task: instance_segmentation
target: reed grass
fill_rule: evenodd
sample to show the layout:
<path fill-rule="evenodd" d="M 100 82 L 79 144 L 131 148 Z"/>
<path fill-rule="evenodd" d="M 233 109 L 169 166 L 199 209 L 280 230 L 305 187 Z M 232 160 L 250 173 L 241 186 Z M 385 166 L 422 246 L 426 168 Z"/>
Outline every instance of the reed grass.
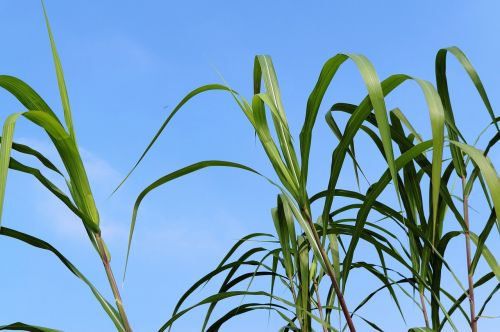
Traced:
<path fill-rule="evenodd" d="M 232 247 L 218 265 L 189 288 L 179 300 L 170 317 L 158 330 L 172 330 L 174 323 L 196 307 L 208 306 L 201 331 L 217 331 L 234 317 L 257 310 L 276 314 L 284 323 L 280 331 L 313 331 L 320 326 L 323 332 L 354 330 L 363 324 L 374 330 L 383 331 L 376 322 L 362 316 L 361 309 L 382 291 L 394 304 L 396 315 L 406 316 L 401 301 L 411 300 L 420 309 L 422 325 L 408 331 L 441 331 L 446 327 L 458 331 L 454 320 L 457 314 L 468 322 L 472 331 L 476 331 L 483 312 L 500 287 L 500 270 L 494 254 L 487 248 L 487 240 L 500 228 L 500 179 L 487 155 L 500 139 L 499 118 L 495 115 L 481 80 L 468 59 L 460 49 L 453 47 L 437 51 L 435 66 L 436 83 L 398 73 L 380 81 L 372 63 L 360 54 L 338 54 L 325 63 L 307 102 L 304 120 L 298 141 L 291 132 L 282 100 L 276 72 L 270 56 L 257 56 L 254 63 L 253 92 L 249 100 L 223 83 L 201 86 L 187 94 L 169 115 L 116 191 L 137 168 L 173 118 L 191 98 L 208 91 L 223 91 L 232 97 L 254 131 L 275 173 L 266 175 L 242 163 L 218 160 L 201 161 L 169 173 L 148 185 L 138 196 L 133 208 L 127 253 L 126 272 L 139 207 L 150 192 L 172 181 L 206 168 L 217 167 L 235 168 L 252 173 L 268 181 L 278 196 L 269 218 L 275 229 L 275 234 L 256 233 L 245 236 Z M 0 234 L 52 253 L 76 276 L 88 286 L 118 331 L 132 331 L 110 263 L 110 254 L 101 233 L 99 216 L 78 146 L 62 68 L 44 8 L 64 116 L 62 120 L 26 82 L 11 76 L 0 75 L 0 87 L 11 93 L 27 110 L 8 116 L 4 123 L 0 149 L 0 217 L 2 211 L 9 168 L 32 176 L 79 218 L 103 265 L 115 301 L 114 305 L 107 301 L 86 277 L 52 245 L 31 235 L 6 227 L 0 227 Z M 366 96 L 358 104 L 334 103 L 325 114 L 325 120 L 338 142 L 332 151 L 324 151 L 331 156 L 330 174 L 324 183 L 324 190 L 313 194 L 308 193 L 309 166 L 314 127 L 324 103 L 323 99 L 340 67 L 348 60 L 355 64 L 363 80 Z M 462 133 L 455 122 L 446 72 L 448 54 L 455 57 L 471 79 L 491 120 L 487 133 L 494 132 L 486 145 L 480 148 L 466 140 L 470 133 Z M 431 137 L 425 139 L 400 109 L 387 110 L 385 98 L 402 84 L 415 81 L 427 105 Z M 366 190 L 342 188 L 338 185 L 341 171 L 352 168 L 357 180 L 364 172 L 364 167 L 356 157 L 356 138 L 365 134 L 383 159 L 385 171 Z M 15 123 L 24 118 L 46 132 L 64 166 L 64 171 L 34 148 L 13 142 Z M 364 299 L 357 304 L 350 300 L 352 292 L 362 292 L 357 285 L 348 284 L 350 274 L 354 269 L 380 281 L 380 287 L 363 293 Z M 465 239 L 464 260 L 467 276 L 456 275 L 448 259 L 448 244 L 460 237 Z M 469 201 L 474 189 L 490 210 L 487 221 L 469 217 Z M 220 275 L 223 279 L 215 293 L 189 304 L 196 291 Z M 52 329 L 17 322 L 0 326 L 0 330 L 57 331 Z M 356 252 L 360 243 L 366 244 L 379 260 L 373 261 L 357 260 Z M 14 154 L 28 155 L 40 161 L 45 169 L 38 169 L 17 161 Z M 220 316 L 215 317 L 219 303 L 238 298 L 240 303 Z M 67 189 L 60 189 L 43 174 L 48 171 L 54 172 L 65 180 Z M 474 290 L 489 284 L 495 286 L 482 303 L 478 302 Z M 444 271 L 463 291 L 454 295 L 442 279 Z M 485 261 L 490 271 L 479 276 L 475 271 L 480 260 Z M 457 199 L 451 188 L 455 179 L 461 182 L 462 195 Z M 255 280 L 269 282 L 269 289 L 254 289 Z M 384 201 L 380 194 L 390 191 L 398 200 Z M 338 117 L 347 114 L 348 120 L 343 129 Z M 477 235 L 470 230 L 472 222 L 482 231 Z M 453 220 L 452 230 L 444 227 L 445 220 Z"/>
<path fill-rule="evenodd" d="M 465 298 L 469 298 L 470 316 L 464 315 L 475 332 L 479 316 L 475 311 L 474 288 L 486 283 L 499 281 L 498 264 L 487 248 L 486 242 L 497 220 L 500 185 L 498 175 L 486 154 L 499 140 L 498 118 L 494 114 L 482 83 L 470 62 L 460 49 L 452 47 L 438 51 L 436 58 L 436 86 L 428 81 L 402 74 L 393 75 L 380 81 L 371 62 L 361 55 L 338 54 L 325 63 L 307 103 L 304 120 L 297 147 L 289 128 L 273 63 L 269 56 L 256 56 L 254 66 L 254 95 L 248 100 L 226 85 L 206 85 L 192 91 L 174 108 L 132 169 L 134 171 L 178 111 L 192 98 L 207 91 L 220 90 L 230 93 L 254 130 L 276 174 L 265 176 L 248 166 L 228 161 L 201 161 L 168 174 L 151 183 L 138 197 L 134 206 L 129 241 L 129 251 L 140 204 L 151 191 L 173 180 L 207 167 L 235 167 L 265 177 L 279 192 L 277 204 L 271 215 L 277 234 L 267 240 L 277 247 L 254 246 L 236 258 L 233 253 L 250 238 L 272 235 L 252 234 L 238 242 L 218 266 L 189 289 L 179 301 L 171 317 L 160 330 L 170 330 L 175 321 L 191 310 L 201 305 L 209 305 L 202 330 L 214 331 L 231 318 L 253 310 L 267 310 L 277 312 L 284 321 L 283 331 L 295 330 L 312 331 L 312 322 L 318 323 L 324 331 L 355 330 L 354 320 L 362 321 L 375 330 L 382 330 L 374 323 L 356 313 L 378 292 L 386 290 L 400 314 L 404 316 L 396 290 L 411 298 L 421 310 L 424 327 L 412 330 L 440 331 L 447 324 L 457 332 L 452 316 L 457 309 L 464 314 L 462 306 Z M 332 153 L 331 172 L 324 191 L 310 196 L 307 191 L 312 133 L 324 95 L 339 68 L 348 59 L 355 63 L 365 84 L 367 96 L 357 105 L 336 102 L 326 114 L 326 121 L 339 141 Z M 478 92 L 491 119 L 489 126 L 497 130 L 483 151 L 469 144 L 455 124 L 448 88 L 446 73 L 446 57 L 449 52 L 457 59 L 469 76 Z M 364 169 L 355 158 L 355 138 L 361 134 L 368 136 L 385 161 L 387 169 L 364 193 L 340 188 L 337 184 L 347 156 L 352 159 L 357 179 Z M 387 110 L 384 98 L 405 82 L 414 81 L 420 89 L 427 105 L 432 136 L 425 141 L 400 109 Z M 352 310 L 348 310 L 347 280 L 352 269 L 361 269 L 381 281 L 381 286 L 372 292 Z M 490 218 L 483 222 L 483 231 L 479 236 L 470 232 L 467 201 L 475 182 L 480 182 L 483 194 L 491 209 Z M 451 240 L 461 235 L 466 237 L 467 289 L 446 260 L 446 249 Z M 218 292 L 187 308 L 183 306 L 192 293 L 217 275 L 226 275 Z M 242 304 L 229 311 L 209 326 L 215 305 L 231 297 L 243 297 Z M 379 256 L 379 262 L 353 261 L 359 241 L 367 242 Z M 450 189 L 453 172 L 463 183 L 463 214 L 456 204 Z M 401 240 L 385 226 L 369 220 L 374 211 L 403 230 L 407 240 Z M 464 293 L 454 296 L 442 285 L 442 269 L 451 274 Z M 269 279 L 270 292 L 248 291 L 254 278 Z M 492 270 L 474 283 L 474 271 L 481 256 Z M 384 203 L 378 199 L 391 186 L 399 201 Z M 273 291 L 277 280 L 289 291 L 290 298 L 277 297 Z M 455 230 L 444 233 L 444 222 L 447 215 L 456 220 Z M 343 131 L 333 116 L 345 112 L 349 118 Z M 358 202 L 334 207 L 334 197 L 348 198 Z M 323 201 L 322 215 L 313 217 L 311 205 Z M 330 291 L 320 295 L 318 284 L 329 282 Z M 245 299 L 268 297 L 268 304 Z M 385 265 L 388 257 L 397 263 L 395 267 Z M 419 302 L 412 299 L 411 292 L 419 292 Z M 234 290 L 246 280 L 249 285 L 241 290 Z M 476 251 L 472 253 L 471 238 L 476 239 Z M 242 272 L 250 266 L 256 267 L 254 273 Z M 448 308 L 442 301 L 443 296 L 452 303 Z M 342 312 L 342 319 L 331 313 L 336 311 Z M 338 216 L 351 211 L 350 218 Z M 333 317 L 337 317 L 338 330 L 334 326 Z M 484 303 L 488 303 L 498 287 Z M 425 155 L 431 150 L 431 160 Z M 256 260 L 256 254 L 264 255 Z M 395 273 L 399 279 L 389 276 Z"/>
<path fill-rule="evenodd" d="M 27 110 L 9 115 L 5 121 L 2 132 L 0 151 L 0 219 L 2 212 L 8 172 L 9 168 L 34 176 L 41 184 L 68 207 L 82 222 L 91 243 L 97 252 L 104 267 L 115 301 L 116 308 L 108 302 L 82 273 L 58 251 L 48 243 L 30 235 L 4 227 L 0 227 L 0 234 L 14 238 L 36 247 L 50 251 L 55 254 L 72 273 L 86 283 L 114 324 L 118 331 L 128 332 L 132 331 L 130 327 L 110 263 L 110 254 L 101 233 L 99 215 L 78 146 L 74 129 L 71 110 L 62 68 L 44 5 L 42 1 L 45 20 L 50 42 L 64 116 L 64 123 L 60 119 L 40 96 L 26 83 L 16 77 L 0 75 L 0 86 L 15 97 Z M 15 124 L 20 118 L 25 118 L 41 129 L 45 131 L 56 150 L 64 166 L 64 171 L 57 169 L 51 161 L 36 150 L 24 145 L 13 143 Z M 20 153 L 30 155 L 38 159 L 42 164 L 62 177 L 67 185 L 69 196 L 43 175 L 40 170 L 23 164 L 10 156 L 13 149 Z M 7 325 L 2 329 L 20 329 L 38 331 L 51 331 L 52 330 L 21 323 Z"/>

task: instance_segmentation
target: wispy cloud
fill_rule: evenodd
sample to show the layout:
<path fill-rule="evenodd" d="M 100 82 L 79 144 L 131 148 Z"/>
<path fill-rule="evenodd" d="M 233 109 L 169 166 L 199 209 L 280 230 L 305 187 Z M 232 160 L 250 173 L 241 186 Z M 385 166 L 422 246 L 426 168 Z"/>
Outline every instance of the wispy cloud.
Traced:
<path fill-rule="evenodd" d="M 105 159 L 97 155 L 85 148 L 79 147 L 80 151 L 85 168 L 90 181 L 91 181 L 97 191 L 107 190 L 109 191 L 110 186 L 116 185 L 116 184 L 121 178 L 120 172 L 116 169 Z M 45 140 L 25 137 L 21 137 L 15 140 L 18 142 L 27 145 L 35 149 L 51 160 L 56 166 L 62 168 L 62 164 L 56 150 L 50 142 Z"/>
<path fill-rule="evenodd" d="M 245 231 L 244 223 L 240 221 L 235 217 L 222 210 L 214 211 L 212 215 L 203 217 L 203 220 L 169 217 L 162 209 L 150 208 L 143 206 L 139 218 L 133 246 L 133 253 L 145 259 L 152 257 L 156 259 L 167 259 L 177 257 L 191 258 L 197 260 L 223 254 Z M 88 245 L 82 223 L 67 207 L 44 188 L 38 184 L 33 184 L 32 192 L 35 196 L 35 212 L 52 231 L 59 236 L 78 245 Z M 85 148 L 81 148 L 82 158 L 89 176 L 94 194 L 105 198 L 109 193 L 111 188 L 123 177 L 108 161 Z M 104 237 L 111 246 L 120 247 L 122 251 L 128 239 L 130 223 L 129 218 L 130 206 L 124 206 L 120 204 L 113 204 L 113 211 L 106 205 L 100 209 L 101 217 L 101 229 Z M 20 141 L 33 147 L 45 154 L 50 159 L 57 160 L 58 156 L 49 143 L 37 139 L 23 138 Z M 133 197 L 120 197 L 125 201 L 133 201 Z M 220 229 L 224 229 L 224 234 L 220 234 Z M 98 200 L 98 205 L 105 202 Z"/>
<path fill-rule="evenodd" d="M 37 214 L 47 221 L 51 227 L 56 233 L 73 240 L 85 238 L 81 236 L 84 232 L 81 222 L 67 207 L 44 188 L 38 184 L 33 184 L 33 188 L 31 191 L 35 196 L 36 201 L 35 206 Z M 121 178 L 121 174 L 105 159 L 84 148 L 80 148 L 82 159 L 84 164 L 95 195 L 103 197 L 106 197 L 111 189 Z M 15 140 L 20 143 L 25 144 L 37 150 L 43 154 L 62 169 L 62 164 L 56 151 L 50 143 L 41 139 L 22 137 Z M 104 235 L 111 239 L 121 239 L 125 238 L 126 230 L 124 226 L 118 223 L 110 216 L 105 215 L 100 218 L 106 220 L 106 224 L 102 227 Z M 64 192 L 69 193 L 63 180 L 56 177 L 52 179 Z"/>
<path fill-rule="evenodd" d="M 124 35 L 117 33 L 105 35 L 92 39 L 79 39 L 77 44 L 74 45 L 75 54 L 79 57 L 84 58 L 87 63 L 91 62 L 100 63 L 99 69 L 107 68 L 107 70 L 116 69 L 123 71 L 123 68 L 127 68 L 127 72 L 132 69 L 136 71 L 146 71 L 155 69 L 160 59 L 154 52 L 138 41 Z"/>
<path fill-rule="evenodd" d="M 36 196 L 35 211 L 38 217 L 42 219 L 45 224 L 49 226 L 50 229 L 60 236 L 65 238 L 73 242 L 85 239 L 82 235 L 85 231 L 80 221 L 63 203 L 59 201 L 53 196 L 49 192 L 40 190 Z"/>
<path fill-rule="evenodd" d="M 221 244 L 212 232 L 205 230 L 176 223 L 166 223 L 163 225 L 156 225 L 147 229 L 137 233 L 137 238 L 134 239 L 136 250 L 147 256 L 154 254 L 154 257 L 162 256 L 170 257 L 196 254 L 199 256 L 209 255 L 209 253 L 217 252 L 221 250 Z"/>
<path fill-rule="evenodd" d="M 120 172 L 111 165 L 108 161 L 84 148 L 80 148 L 81 153 L 83 162 L 87 171 L 88 176 L 90 180 L 96 185 L 98 190 L 105 190 L 109 191 L 109 185 L 114 186 L 121 180 L 122 176 Z"/>
<path fill-rule="evenodd" d="M 200 220 L 195 219 L 176 218 L 163 215 L 154 216 L 158 211 L 145 211 L 148 216 L 147 219 L 154 222 L 147 225 L 143 225 L 147 220 L 138 221 L 134 244 L 135 250 L 142 256 L 160 258 L 174 258 L 191 259 L 198 261 L 202 258 L 213 258 L 214 256 L 220 256 L 244 234 L 245 232 L 243 223 L 235 217 L 222 213 L 216 213 L 212 216 L 208 215 Z"/>

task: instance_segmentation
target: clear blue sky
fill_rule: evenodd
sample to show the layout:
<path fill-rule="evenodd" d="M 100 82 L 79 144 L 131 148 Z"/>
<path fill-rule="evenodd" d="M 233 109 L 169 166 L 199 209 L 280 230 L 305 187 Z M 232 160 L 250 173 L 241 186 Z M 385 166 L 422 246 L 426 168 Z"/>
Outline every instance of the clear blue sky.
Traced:
<path fill-rule="evenodd" d="M 339 52 L 362 53 L 371 59 L 381 77 L 403 72 L 433 81 L 434 57 L 439 48 L 456 44 L 466 52 L 483 80 L 494 107 L 499 105 L 499 3 L 495 1 L 282 1 L 128 1 L 47 1 L 46 4 L 65 72 L 78 137 L 101 212 L 103 233 L 111 248 L 114 269 L 121 275 L 132 206 L 139 190 L 163 174 L 201 159 L 226 159 L 247 163 L 267 174 L 273 174 L 243 115 L 228 96 L 218 93 L 207 94 L 188 104 L 124 188 L 110 200 L 105 199 L 131 166 L 167 114 L 186 92 L 200 85 L 219 81 L 218 70 L 232 87 L 248 97 L 252 92 L 252 70 L 254 54 L 271 54 L 276 67 L 292 131 L 298 137 L 306 103 L 324 61 Z M 235 240 L 253 231 L 273 231 L 269 210 L 275 202 L 276 191 L 263 181 L 237 171 L 211 170 L 184 179 L 155 192 L 145 202 L 140 212 L 127 279 L 123 287 L 124 302 L 136 331 L 154 331 L 168 319 L 177 299 L 192 283 L 215 266 Z M 49 254 L 5 238 L 0 238 L 0 311 L 0 324 L 19 320 L 69 331 L 111 331 L 113 327 L 87 288 Z M 3 222 L 6 226 L 26 231 L 54 244 L 109 296 L 106 280 L 97 256 L 85 237 L 82 226 L 29 177 L 10 172 Z M 30 83 L 56 111 L 61 111 L 47 35 L 39 1 L 0 1 L 0 73 L 14 75 Z M 488 122 L 485 110 L 468 79 L 455 61 L 450 61 L 450 82 L 459 125 L 473 138 Z M 335 141 L 320 116 L 312 153 L 314 160 L 310 194 L 325 187 L 331 150 Z M 427 109 L 416 87 L 410 84 L 388 100 L 389 107 L 400 107 L 429 138 Z M 352 63 L 341 69 L 322 111 L 335 101 L 357 102 L 366 92 Z M 402 331 L 406 328 L 393 305 L 387 306 L 388 298 L 382 295 L 363 311 L 388 331 Z M 276 331 L 280 321 L 263 313 L 241 317 L 223 331 Z M 45 136 L 24 121 L 18 125 L 15 140 L 31 144 L 55 158 Z M 197 311 L 179 322 L 174 331 L 197 331 L 204 311 Z M 9 95 L 0 92 L 1 119 L 21 108 Z M 367 294 L 376 284 L 354 275 L 350 285 L 354 293 Z M 464 278 L 463 241 L 457 240 L 452 250 L 459 275 Z M 417 307 L 406 304 L 409 324 L 423 325 Z M 495 320 L 480 320 L 482 331 L 494 331 Z M 496 299 L 486 314 L 497 315 L 500 304 Z M 362 162 L 371 162 L 371 153 L 360 148 Z M 369 174 L 376 176 L 383 169 L 375 165 Z M 497 150 L 491 155 L 495 166 L 500 162 Z M 476 215 L 479 225 L 485 218 L 484 210 Z M 352 176 L 345 176 L 343 183 L 353 184 Z M 496 236 L 492 251 L 500 252 Z M 356 288 L 356 282 L 372 288 Z"/>

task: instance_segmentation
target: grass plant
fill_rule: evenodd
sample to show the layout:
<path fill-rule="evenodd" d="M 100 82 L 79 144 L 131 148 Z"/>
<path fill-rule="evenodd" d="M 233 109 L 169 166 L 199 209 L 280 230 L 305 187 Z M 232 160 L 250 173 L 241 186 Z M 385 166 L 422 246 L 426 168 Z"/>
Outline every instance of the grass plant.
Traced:
<path fill-rule="evenodd" d="M 171 172 L 151 183 L 139 194 L 133 208 L 127 253 L 128 262 L 138 211 L 145 198 L 158 187 L 197 171 L 212 167 L 234 168 L 253 173 L 269 182 L 278 195 L 268 221 L 274 224 L 275 234 L 256 233 L 245 236 L 232 247 L 218 265 L 186 291 L 159 331 L 170 331 L 178 320 L 193 309 L 204 305 L 208 307 L 201 331 L 216 331 L 233 318 L 252 311 L 266 311 L 277 314 L 283 321 L 282 331 L 355 331 L 361 324 L 382 332 L 377 322 L 364 317 L 361 309 L 380 292 L 386 292 L 394 305 L 396 315 L 405 316 L 402 299 L 414 302 L 421 312 L 421 327 L 413 327 L 409 331 L 441 331 L 446 327 L 458 332 L 454 319 L 459 315 L 469 323 L 471 331 L 475 332 L 485 309 L 500 287 L 500 270 L 494 254 L 487 248 L 487 241 L 500 230 L 500 179 L 488 156 L 500 139 L 499 119 L 494 112 L 479 76 L 463 52 L 455 46 L 437 51 L 435 66 L 436 83 L 398 73 L 380 81 L 371 61 L 359 54 L 337 54 L 325 63 L 307 102 L 304 121 L 298 139 L 291 132 L 282 99 L 277 76 L 271 57 L 262 55 L 254 59 L 253 92 L 249 100 L 225 84 L 204 85 L 188 93 L 168 116 L 118 189 L 136 169 L 174 117 L 191 98 L 210 91 L 222 91 L 234 99 L 260 142 L 274 173 L 264 174 L 247 165 L 224 160 L 204 160 Z M 25 111 L 8 116 L 3 127 L 0 150 L 0 217 L 2 211 L 9 168 L 32 176 L 79 218 L 103 265 L 115 303 L 108 302 L 82 273 L 52 245 L 31 235 L 1 226 L 0 234 L 52 253 L 76 276 L 88 286 L 119 332 L 132 332 L 110 263 L 110 255 L 100 230 L 100 220 L 77 142 L 63 72 L 48 20 L 45 14 L 64 116 L 60 118 L 27 83 L 13 76 L 0 75 L 0 87 L 10 93 L 25 107 Z M 481 148 L 465 139 L 471 134 L 462 132 L 455 121 L 447 79 L 446 70 L 449 55 L 456 58 L 470 78 L 491 120 L 484 132 L 491 136 Z M 323 107 L 329 107 L 324 119 L 338 142 L 332 151 L 325 151 L 331 158 L 330 174 L 324 181 L 324 190 L 310 194 L 307 181 L 311 178 L 310 153 L 313 142 L 313 130 Z M 427 104 L 431 137 L 423 138 L 401 109 L 387 110 L 385 98 L 406 82 L 415 82 Z M 324 97 L 340 67 L 349 60 L 356 64 L 367 94 L 358 104 L 338 103 L 325 106 Z M 64 166 L 59 170 L 53 162 L 31 147 L 14 142 L 14 128 L 18 119 L 26 119 L 46 132 Z M 356 156 L 356 141 L 361 135 L 368 137 L 374 149 L 384 161 L 385 170 L 366 189 L 358 184 L 365 168 Z M 363 294 L 364 298 L 359 304 L 349 299 L 351 293 L 363 291 L 358 285 L 348 284 L 349 277 L 354 269 L 378 280 L 380 286 Z M 449 243 L 464 237 L 464 260 L 468 276 L 457 275 L 447 257 Z M 483 199 L 489 211 L 489 218 L 483 221 L 469 216 L 471 194 Z M 191 304 L 194 293 L 216 277 L 223 277 L 218 291 Z M 54 331 L 48 328 L 18 322 L 0 326 L 0 330 Z M 348 169 L 358 178 L 357 190 L 339 186 L 341 172 Z M 15 154 L 29 155 L 45 166 L 41 170 L 15 160 Z M 376 261 L 363 260 L 357 254 L 360 243 L 376 254 Z M 240 303 L 221 315 L 217 315 L 220 302 L 237 298 Z M 50 171 L 63 178 L 68 188 L 59 188 L 43 174 Z M 490 294 L 480 302 L 473 291 L 493 284 Z M 443 281 L 444 273 L 463 290 L 456 294 L 449 290 L 450 279 Z M 482 259 L 490 270 L 481 276 L 475 271 Z M 268 282 L 268 289 L 254 289 L 256 279 Z M 461 182 L 461 195 L 453 194 L 454 181 Z M 388 200 L 381 196 L 391 192 L 396 199 Z M 471 231 L 471 224 L 482 230 L 478 235 Z M 349 118 L 342 129 L 341 116 Z"/>

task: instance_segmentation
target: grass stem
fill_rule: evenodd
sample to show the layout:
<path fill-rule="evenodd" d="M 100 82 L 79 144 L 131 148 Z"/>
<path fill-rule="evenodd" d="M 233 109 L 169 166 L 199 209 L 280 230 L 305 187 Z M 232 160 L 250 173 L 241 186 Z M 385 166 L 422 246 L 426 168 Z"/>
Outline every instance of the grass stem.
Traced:
<path fill-rule="evenodd" d="M 469 222 L 468 199 L 468 195 L 466 192 L 466 177 L 462 175 L 463 204 L 464 216 L 464 220 L 466 228 L 465 230 L 466 246 L 467 272 L 468 270 L 468 285 L 469 287 L 468 294 L 470 306 L 470 323 L 472 332 L 477 332 L 477 321 L 475 311 L 474 287 L 473 282 L 473 277 L 471 267 L 471 258 L 470 231 Z"/>
<path fill-rule="evenodd" d="M 118 311 L 122 320 L 124 327 L 126 332 L 133 332 L 130 325 L 124 308 L 122 299 L 111 267 L 109 258 L 106 252 L 105 245 L 103 240 L 100 234 L 96 234 L 96 239 L 100 254 L 106 273 L 108 280 L 114 296 Z"/>
<path fill-rule="evenodd" d="M 337 297 L 348 326 L 351 332 L 355 332 L 356 330 L 349 311 L 345 302 L 344 297 L 341 291 L 336 277 L 332 267 L 329 260 L 328 256 L 322 245 L 321 240 L 318 234 L 314 224 L 308 211 L 304 211 L 305 216 L 308 223 L 311 229 L 316 243 L 319 248 L 321 255 L 326 267 L 326 271 L 331 280 L 335 293 Z"/>
<path fill-rule="evenodd" d="M 321 320 L 324 321 L 323 308 L 321 302 L 320 296 L 318 288 L 318 283 L 316 278 L 313 283 L 315 292 L 316 294 L 317 302 L 317 306 Z M 327 328 L 324 324 L 323 326 L 322 324 L 323 332 L 328 332 Z"/>
<path fill-rule="evenodd" d="M 430 328 L 430 324 L 427 311 L 424 295 L 422 290 L 420 293 L 420 299 L 422 308 L 422 312 L 424 317 L 426 327 L 429 328 Z"/>

